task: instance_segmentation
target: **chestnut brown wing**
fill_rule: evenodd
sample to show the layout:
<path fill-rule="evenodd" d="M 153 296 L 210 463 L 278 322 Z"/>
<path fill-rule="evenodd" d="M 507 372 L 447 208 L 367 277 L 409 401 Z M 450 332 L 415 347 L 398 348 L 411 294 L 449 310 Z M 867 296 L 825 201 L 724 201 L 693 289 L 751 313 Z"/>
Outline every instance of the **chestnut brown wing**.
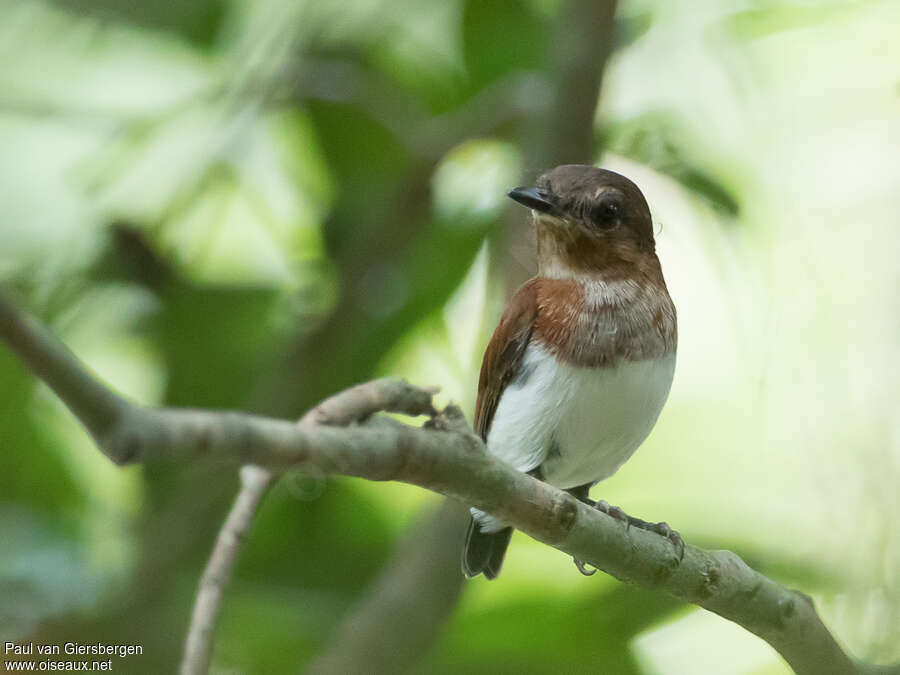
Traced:
<path fill-rule="evenodd" d="M 518 372 L 527 346 L 531 338 L 538 312 L 537 295 L 537 279 L 531 279 L 520 287 L 512 297 L 494 332 L 485 352 L 480 374 L 474 421 L 474 431 L 486 440 L 497 406 L 505 388 Z"/>

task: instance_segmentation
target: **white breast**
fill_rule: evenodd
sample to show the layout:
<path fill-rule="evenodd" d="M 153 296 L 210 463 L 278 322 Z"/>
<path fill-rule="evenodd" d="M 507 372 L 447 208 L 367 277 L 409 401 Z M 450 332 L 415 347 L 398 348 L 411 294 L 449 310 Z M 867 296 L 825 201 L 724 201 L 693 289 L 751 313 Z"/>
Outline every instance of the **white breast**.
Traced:
<path fill-rule="evenodd" d="M 487 440 L 488 451 L 525 472 L 541 465 L 545 481 L 561 488 L 569 488 L 601 480 L 610 476 L 628 459 L 647 436 L 654 425 L 668 395 L 674 373 L 675 353 L 657 359 L 638 361 L 623 361 L 613 368 L 582 368 L 561 363 L 543 347 L 533 343 L 528 346 L 521 365 L 521 376 L 508 385 L 499 402 Z"/>

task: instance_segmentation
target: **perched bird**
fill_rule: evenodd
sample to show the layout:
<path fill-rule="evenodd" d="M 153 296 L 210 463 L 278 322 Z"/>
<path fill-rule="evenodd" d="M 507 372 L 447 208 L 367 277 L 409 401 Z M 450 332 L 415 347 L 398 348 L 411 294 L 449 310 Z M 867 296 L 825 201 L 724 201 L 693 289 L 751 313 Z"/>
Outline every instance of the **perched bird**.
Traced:
<path fill-rule="evenodd" d="M 683 554 L 681 538 L 664 523 L 647 523 L 601 501 L 591 502 L 586 495 L 594 484 L 610 476 L 630 457 L 651 431 L 667 398 L 674 373 L 677 337 L 675 308 L 666 287 L 657 255 L 650 211 L 643 194 L 633 182 L 618 173 L 586 165 L 562 165 L 541 176 L 534 187 L 515 187 L 507 196 L 531 209 L 536 230 L 538 274 L 520 287 L 510 300 L 483 357 L 475 414 L 475 428 L 491 454 L 621 519 L 669 537 Z M 489 514 L 473 508 L 463 556 L 463 571 L 470 577 L 483 573 L 489 580 L 498 576 L 513 529 Z M 590 574 L 579 560 L 574 561 L 582 573 Z"/>

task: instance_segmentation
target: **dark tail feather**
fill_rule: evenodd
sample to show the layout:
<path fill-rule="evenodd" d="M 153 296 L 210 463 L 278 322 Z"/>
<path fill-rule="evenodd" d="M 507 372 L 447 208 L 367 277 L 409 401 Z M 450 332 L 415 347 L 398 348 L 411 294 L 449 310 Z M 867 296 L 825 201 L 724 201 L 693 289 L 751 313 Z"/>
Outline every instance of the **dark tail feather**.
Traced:
<path fill-rule="evenodd" d="M 474 577 L 481 573 L 488 579 L 495 579 L 499 573 L 514 529 L 509 527 L 494 533 L 483 533 L 474 519 L 470 518 L 463 554 L 463 570 L 467 577 Z"/>

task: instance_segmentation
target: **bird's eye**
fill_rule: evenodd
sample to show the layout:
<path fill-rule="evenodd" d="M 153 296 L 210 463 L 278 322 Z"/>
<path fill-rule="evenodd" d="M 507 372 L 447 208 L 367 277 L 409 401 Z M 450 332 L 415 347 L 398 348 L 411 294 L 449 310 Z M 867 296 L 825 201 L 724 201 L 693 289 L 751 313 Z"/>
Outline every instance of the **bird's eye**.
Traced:
<path fill-rule="evenodd" d="M 611 227 L 615 225 L 620 213 L 620 206 L 617 201 L 609 200 L 603 200 L 593 206 L 590 212 L 590 218 L 593 223 L 600 227 Z"/>

